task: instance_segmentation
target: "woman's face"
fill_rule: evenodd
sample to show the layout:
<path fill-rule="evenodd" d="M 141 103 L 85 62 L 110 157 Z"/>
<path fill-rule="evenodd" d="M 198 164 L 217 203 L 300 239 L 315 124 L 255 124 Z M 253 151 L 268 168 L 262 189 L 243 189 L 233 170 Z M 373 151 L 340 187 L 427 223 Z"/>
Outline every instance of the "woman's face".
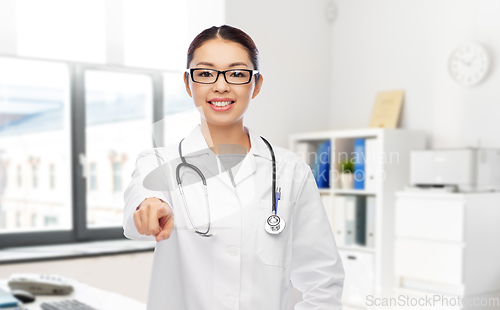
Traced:
<path fill-rule="evenodd" d="M 251 82 L 247 84 L 237 85 L 227 83 L 222 75 L 220 75 L 214 84 L 202 84 L 193 82 L 190 76 L 185 79 L 186 89 L 188 93 L 193 99 L 194 103 L 208 123 L 220 126 L 225 126 L 241 121 L 250 101 L 260 92 L 263 79 L 261 75 L 257 84 L 255 81 L 255 76 L 253 76 Z M 251 70 L 255 69 L 244 47 L 237 43 L 220 39 L 212 39 L 201 45 L 195 52 L 189 68 L 202 68 L 215 69 L 221 71 L 232 69 L 247 69 Z M 210 102 L 217 101 L 230 101 L 233 103 L 223 109 L 214 107 Z"/>

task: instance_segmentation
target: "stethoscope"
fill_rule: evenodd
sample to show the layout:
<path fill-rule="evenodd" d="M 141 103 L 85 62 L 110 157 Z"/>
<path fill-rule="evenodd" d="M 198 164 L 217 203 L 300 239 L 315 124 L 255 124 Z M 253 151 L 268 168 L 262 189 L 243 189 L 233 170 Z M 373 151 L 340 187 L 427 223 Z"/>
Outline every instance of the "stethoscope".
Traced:
<path fill-rule="evenodd" d="M 179 144 L 179 154 L 182 161 L 176 168 L 176 178 L 188 217 L 196 233 L 198 233 L 200 236 L 209 237 L 215 236 L 210 233 L 210 211 L 208 199 L 207 185 L 206 180 L 202 172 L 195 165 L 187 163 L 185 159 L 182 155 L 181 144 L 184 139 L 182 139 Z M 198 230 L 193 221 L 186 201 L 179 172 L 182 167 L 192 168 L 200 177 L 203 183 L 208 216 L 208 229 L 204 232 Z M 266 139 L 260 136 L 267 145 L 271 152 L 273 168 L 272 185 L 273 190 L 272 193 L 272 213 L 266 220 L 264 227 L 267 232 L 271 234 L 278 234 L 282 232 L 286 225 L 285 220 L 277 214 L 277 206 L 281 196 L 281 188 L 276 188 L 276 162 L 274 152 L 272 146 Z"/>

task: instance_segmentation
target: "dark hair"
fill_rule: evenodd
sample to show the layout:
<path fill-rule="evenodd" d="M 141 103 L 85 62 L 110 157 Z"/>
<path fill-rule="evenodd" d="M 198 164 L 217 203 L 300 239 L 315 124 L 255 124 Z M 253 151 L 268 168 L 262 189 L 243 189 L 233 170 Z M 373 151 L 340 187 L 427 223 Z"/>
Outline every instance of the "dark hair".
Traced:
<path fill-rule="evenodd" d="M 249 57 L 253 65 L 255 70 L 258 70 L 258 50 L 254 42 L 250 36 L 243 31 L 237 28 L 227 25 L 222 25 L 219 27 L 213 26 L 204 30 L 195 37 L 191 43 L 188 49 L 187 56 L 187 68 L 189 68 L 189 65 L 193 58 L 195 50 L 201 46 L 204 43 L 209 40 L 218 38 L 238 43 L 244 47 L 247 51 Z M 256 75 L 257 80 L 259 75 Z"/>

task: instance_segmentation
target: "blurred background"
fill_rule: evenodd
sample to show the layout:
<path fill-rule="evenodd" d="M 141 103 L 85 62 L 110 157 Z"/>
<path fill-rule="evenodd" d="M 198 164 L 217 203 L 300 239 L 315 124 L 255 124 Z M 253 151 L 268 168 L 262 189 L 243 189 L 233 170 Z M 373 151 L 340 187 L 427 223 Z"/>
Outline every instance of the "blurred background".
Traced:
<path fill-rule="evenodd" d="M 368 309 L 367 296 L 377 296 L 379 302 L 392 296 L 432 294 L 467 297 L 500 295 L 500 273 L 498 241 L 500 162 L 500 97 L 497 61 L 500 50 L 500 0 L 317 0 L 313 1 L 167 0 L 0 0 L 0 279 L 7 279 L 15 272 L 59 274 L 142 302 L 146 301 L 154 245 L 138 246 L 123 242 L 123 192 L 130 181 L 136 157 L 143 149 L 176 143 L 199 122 L 199 115 L 183 84 L 187 48 L 194 37 L 205 28 L 227 24 L 242 29 L 252 37 L 260 51 L 260 71 L 266 79 L 260 94 L 251 102 L 244 124 L 279 145 L 301 154 L 328 140 L 331 145 L 330 170 L 339 170 L 333 156 L 340 151 L 353 152 L 357 139 L 376 139 L 376 152 L 400 152 L 400 161 L 394 166 L 376 165 L 375 169 L 387 171 L 387 179 L 375 183 L 373 189 L 344 187 L 332 179 L 328 185 L 318 184 L 347 271 L 344 298 L 346 309 Z M 375 244 L 344 242 L 344 197 L 354 197 L 367 206 L 373 196 Z M 403 89 L 404 99 L 394 128 L 369 128 L 378 93 Z M 153 140 L 151 130 L 162 119 L 161 134 Z M 304 156 L 314 171 L 317 163 Z M 133 278 L 135 286 L 123 284 Z M 296 290 L 293 302 L 301 299 Z"/>

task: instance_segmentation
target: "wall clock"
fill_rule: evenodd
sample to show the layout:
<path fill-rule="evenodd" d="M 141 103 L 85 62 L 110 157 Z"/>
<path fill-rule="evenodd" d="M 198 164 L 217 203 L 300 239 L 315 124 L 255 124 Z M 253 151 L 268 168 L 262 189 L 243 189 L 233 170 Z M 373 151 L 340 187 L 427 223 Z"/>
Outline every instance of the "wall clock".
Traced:
<path fill-rule="evenodd" d="M 469 43 L 458 47 L 451 53 L 449 60 L 449 72 L 452 78 L 459 84 L 469 86 L 476 85 L 484 79 L 490 69 L 491 62 L 488 52 L 483 46 L 476 44 Z"/>

